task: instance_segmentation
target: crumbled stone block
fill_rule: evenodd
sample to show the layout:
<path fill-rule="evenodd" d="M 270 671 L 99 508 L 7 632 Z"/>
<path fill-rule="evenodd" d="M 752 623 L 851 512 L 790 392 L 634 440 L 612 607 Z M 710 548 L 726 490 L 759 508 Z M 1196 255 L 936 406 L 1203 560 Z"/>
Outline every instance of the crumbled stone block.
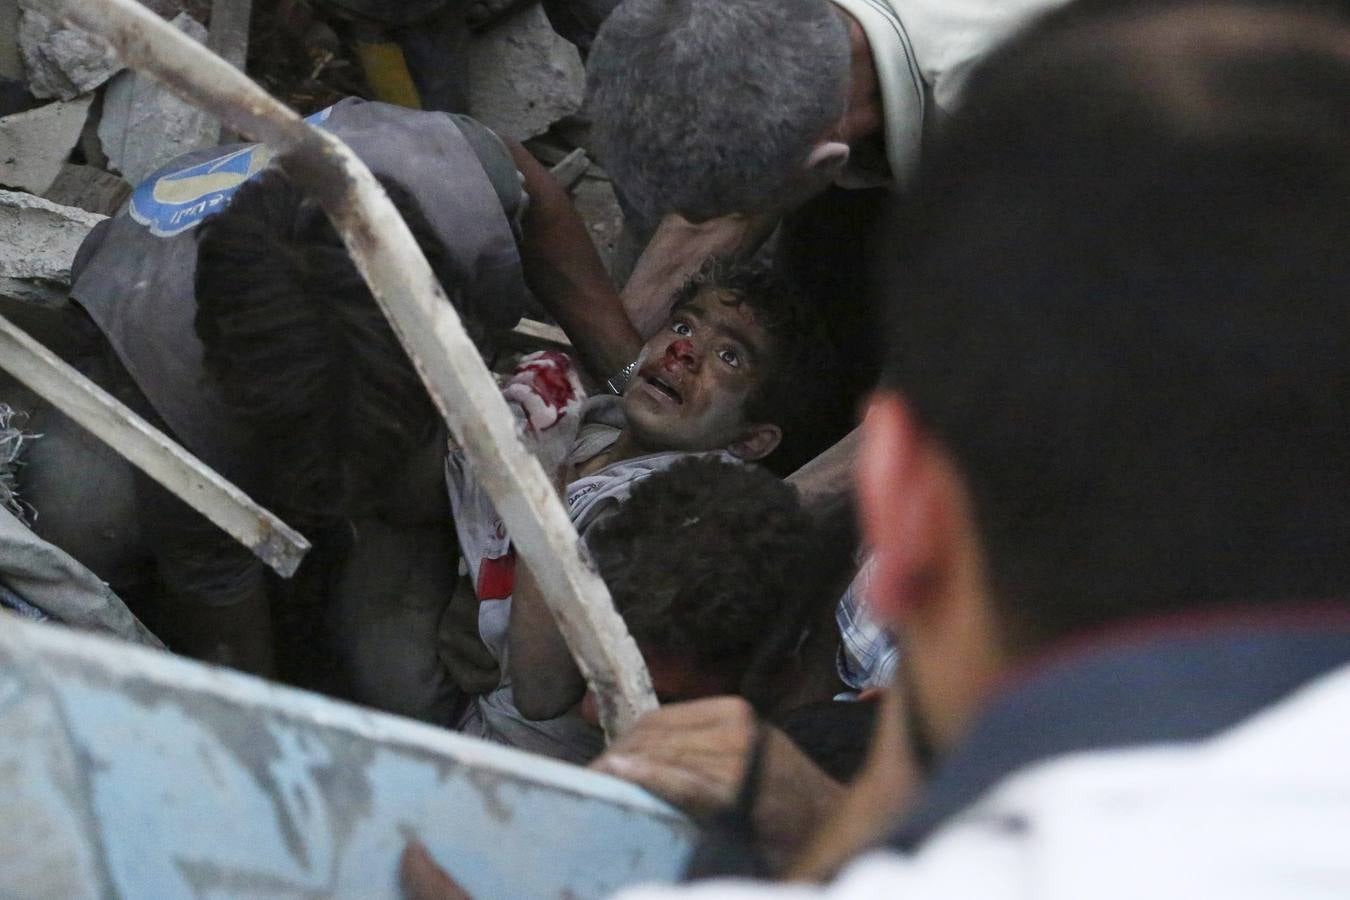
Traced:
<path fill-rule="evenodd" d="M 73 260 L 81 243 L 93 228 L 107 217 L 81 209 L 64 206 L 24 193 L 0 190 L 0 286 L 9 297 L 22 294 L 26 284 L 36 300 L 69 285 Z"/>
<path fill-rule="evenodd" d="M 51 187 L 78 140 L 88 116 L 93 95 L 86 95 L 71 101 L 51 103 L 38 108 L 0 118 L 0 185 L 22 189 L 35 194 L 43 194 Z"/>
<path fill-rule="evenodd" d="M 214 145 L 220 133 L 219 121 L 214 117 L 181 100 L 153 79 L 139 73 L 128 71 L 115 77 L 106 90 L 98 135 L 111 166 L 133 185 L 173 159 L 192 150 Z M 182 12 L 171 23 L 200 43 L 207 38 L 206 29 L 188 14 Z"/>
<path fill-rule="evenodd" d="M 19 49 L 24 62 L 29 89 L 35 97 L 71 100 L 102 85 L 123 68 L 113 50 L 102 40 L 78 28 L 60 26 L 41 13 L 26 9 L 21 14 L 19 25 Z"/>
<path fill-rule="evenodd" d="M 553 31 L 542 8 L 536 4 L 504 19 L 496 26 L 472 39 L 469 50 L 470 92 L 470 111 L 475 118 L 506 137 L 521 140 L 544 133 L 557 120 L 575 112 L 580 107 L 584 94 L 585 72 L 576 49 Z"/>

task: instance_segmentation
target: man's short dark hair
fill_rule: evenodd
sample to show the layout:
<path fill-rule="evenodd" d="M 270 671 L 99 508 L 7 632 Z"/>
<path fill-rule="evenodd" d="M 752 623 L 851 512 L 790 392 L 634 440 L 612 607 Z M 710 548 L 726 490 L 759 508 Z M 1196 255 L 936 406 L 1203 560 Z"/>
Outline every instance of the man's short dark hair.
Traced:
<path fill-rule="evenodd" d="M 993 590 L 1013 646 L 1021 647 L 1130 617 L 1222 604 L 1341 600 L 1350 596 L 1350 167 L 1350 30 L 1333 18 L 1226 3 L 1121 13 L 1034 30 L 999 53 L 972 78 L 964 102 L 926 168 L 900 266 L 907 290 L 891 304 L 891 352 L 884 383 L 908 397 L 921 426 L 952 455 L 970 493 Z"/>
<path fill-rule="evenodd" d="M 822 327 L 818 305 L 764 262 L 735 262 L 712 257 L 674 294 L 673 309 L 689 303 L 702 291 L 718 291 L 731 303 L 747 306 L 768 336 L 769 363 L 764 369 L 763 381 L 747 399 L 744 410 L 747 422 L 777 424 L 783 432 L 782 442 L 763 463 L 778 475 L 790 474 L 841 436 L 839 401 L 838 359 Z"/>
<path fill-rule="evenodd" d="M 622 617 L 638 642 L 739 677 L 750 668 L 763 641 L 785 620 L 802 615 L 815 590 L 810 571 L 815 539 L 813 522 L 801 507 L 795 489 L 757 467 L 727 462 L 714 456 L 691 456 L 641 482 L 615 514 L 588 534 L 587 545 Z"/>

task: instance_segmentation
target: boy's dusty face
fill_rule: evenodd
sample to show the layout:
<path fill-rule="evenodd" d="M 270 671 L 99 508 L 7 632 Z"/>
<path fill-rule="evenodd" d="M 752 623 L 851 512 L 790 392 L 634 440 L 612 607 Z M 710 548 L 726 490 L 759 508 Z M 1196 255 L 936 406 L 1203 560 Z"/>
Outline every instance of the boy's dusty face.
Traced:
<path fill-rule="evenodd" d="M 652 449 L 698 451 L 729 448 L 746 435 L 749 425 L 744 416 L 744 402 L 762 382 L 770 362 L 768 337 L 748 306 L 729 301 L 723 293 L 713 290 L 700 290 L 690 302 L 674 310 L 664 329 L 647 341 L 639 358 L 639 367 L 625 393 L 623 403 L 629 429 L 643 445 Z"/>

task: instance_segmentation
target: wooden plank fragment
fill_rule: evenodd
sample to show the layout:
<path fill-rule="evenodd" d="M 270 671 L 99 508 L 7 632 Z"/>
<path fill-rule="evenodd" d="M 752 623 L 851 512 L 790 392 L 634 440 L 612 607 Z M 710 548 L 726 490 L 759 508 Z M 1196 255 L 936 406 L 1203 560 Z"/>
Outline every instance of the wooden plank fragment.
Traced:
<path fill-rule="evenodd" d="M 408 229 L 368 168 L 335 136 L 309 126 L 244 75 L 131 0 L 25 0 L 58 18 L 94 32 L 110 42 L 127 65 L 152 75 L 180 96 L 209 110 L 235 131 L 273 146 L 287 172 L 325 209 L 419 372 L 431 396 L 507 526 L 517 550 L 539 578 L 539 586 L 582 673 L 596 694 L 603 726 L 611 738 L 625 731 L 642 713 L 657 706 L 647 669 L 602 580 L 587 560 L 572 523 L 543 470 L 516 435 L 515 423 L 496 385 Z"/>
<path fill-rule="evenodd" d="M 64 362 L 8 320 L 0 316 L 0 367 L 105 443 L 249 549 L 283 577 L 292 575 L 311 545 L 304 538 L 105 391 Z"/>

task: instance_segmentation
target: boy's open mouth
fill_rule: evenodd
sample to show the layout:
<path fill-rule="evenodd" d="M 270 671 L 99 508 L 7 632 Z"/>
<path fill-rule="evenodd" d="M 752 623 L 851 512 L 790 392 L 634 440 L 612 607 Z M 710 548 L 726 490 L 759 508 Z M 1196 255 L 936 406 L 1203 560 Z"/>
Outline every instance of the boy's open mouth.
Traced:
<path fill-rule="evenodd" d="M 682 398 L 678 391 L 666 382 L 654 375 L 649 375 L 646 380 L 654 389 L 670 398 L 677 404 L 682 404 Z"/>

